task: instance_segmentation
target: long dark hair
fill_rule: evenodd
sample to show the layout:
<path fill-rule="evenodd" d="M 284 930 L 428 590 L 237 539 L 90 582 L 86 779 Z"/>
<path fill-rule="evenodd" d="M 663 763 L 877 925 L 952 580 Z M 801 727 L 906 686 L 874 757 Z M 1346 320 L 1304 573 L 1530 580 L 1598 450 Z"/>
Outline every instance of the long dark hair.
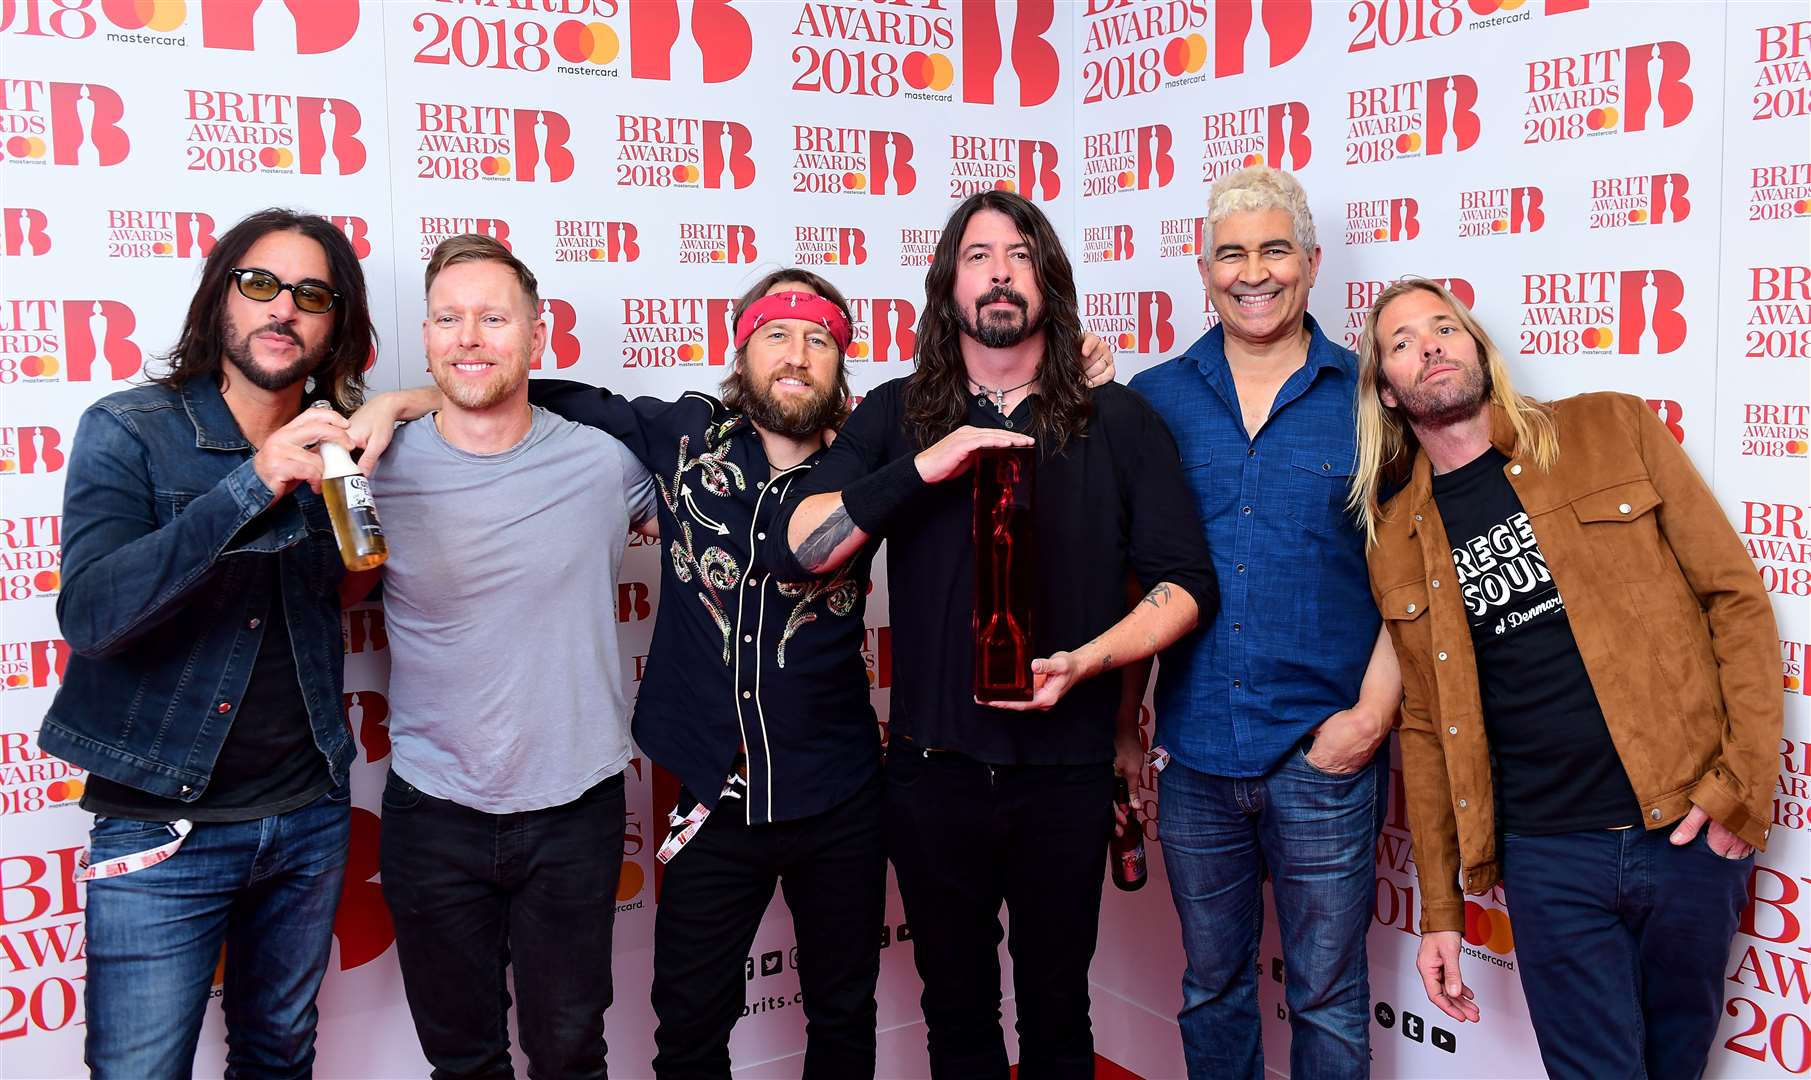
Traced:
<path fill-rule="evenodd" d="M 753 303 L 766 295 L 773 286 L 786 283 L 804 284 L 838 307 L 853 328 L 854 319 L 849 303 L 841 292 L 822 276 L 798 267 L 786 267 L 771 272 L 759 280 L 737 300 L 733 308 L 732 323 L 739 323 L 743 312 Z M 730 412 L 743 412 L 750 392 L 748 384 L 745 361 L 747 346 L 737 348 L 735 365 L 720 386 L 721 401 Z M 830 426 L 839 430 L 851 411 L 846 355 L 840 349 L 834 393 L 834 418 Z"/>
<path fill-rule="evenodd" d="M 1057 236 L 1045 215 L 1027 199 L 1014 193 L 990 189 L 968 198 L 954 210 L 936 247 L 925 278 L 926 302 L 917 330 L 916 370 L 908 377 L 905 389 L 906 423 L 920 447 L 928 447 L 966 422 L 971 394 L 961 348 L 962 322 L 953 292 L 962 238 L 970 220 L 980 211 L 993 210 L 1009 217 L 1030 245 L 1036 281 L 1042 296 L 1045 354 L 1037 369 L 1038 393 L 1034 403 L 1033 435 L 1046 447 L 1060 451 L 1070 437 L 1085 432 L 1091 404 L 1079 355 L 1082 332 L 1072 268 Z"/>
<path fill-rule="evenodd" d="M 227 345 L 222 330 L 221 314 L 231 285 L 229 271 L 239 265 L 248 250 L 264 236 L 275 231 L 297 231 L 320 244 L 326 254 L 334 288 L 341 296 L 333 309 L 332 349 L 312 374 L 316 385 L 308 400 L 326 399 L 348 413 L 364 401 L 364 368 L 378 342 L 371 321 L 365 281 L 358 258 L 345 234 L 325 218 L 281 208 L 268 208 L 248 216 L 218 238 L 208 256 L 175 346 L 161 358 L 170 367 L 167 373 L 150 377 L 151 381 L 177 389 L 198 378 L 214 376 L 220 371 Z"/>

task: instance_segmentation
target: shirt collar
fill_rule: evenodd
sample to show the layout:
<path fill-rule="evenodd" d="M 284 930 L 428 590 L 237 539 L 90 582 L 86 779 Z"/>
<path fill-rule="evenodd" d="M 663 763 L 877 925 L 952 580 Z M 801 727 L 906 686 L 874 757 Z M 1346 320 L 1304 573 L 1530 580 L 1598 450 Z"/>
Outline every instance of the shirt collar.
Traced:
<path fill-rule="evenodd" d="M 217 377 L 203 377 L 185 382 L 179 390 L 186 411 L 196 431 L 196 447 L 202 449 L 227 450 L 250 449 L 250 444 L 244 435 L 223 398 Z"/>
<path fill-rule="evenodd" d="M 1424 449 L 1418 447 L 1416 453 L 1409 482 L 1406 489 L 1408 494 L 1407 504 L 1418 512 L 1432 499 L 1432 468 L 1431 461 Z M 1506 411 L 1493 401 L 1487 406 L 1490 411 L 1491 446 L 1509 458 L 1515 459 L 1518 446 L 1515 431 Z M 1414 521 L 1409 526 L 1414 531 Z"/>
<path fill-rule="evenodd" d="M 1356 371 L 1353 360 L 1347 351 L 1335 345 L 1325 336 L 1312 314 L 1304 313 L 1304 324 L 1310 336 L 1306 366 L 1313 372 L 1329 369 L 1355 375 Z M 1194 360 L 1203 374 L 1212 376 L 1216 370 L 1229 370 L 1225 349 L 1225 333 L 1223 325 L 1217 324 L 1190 347 L 1185 355 Z"/>

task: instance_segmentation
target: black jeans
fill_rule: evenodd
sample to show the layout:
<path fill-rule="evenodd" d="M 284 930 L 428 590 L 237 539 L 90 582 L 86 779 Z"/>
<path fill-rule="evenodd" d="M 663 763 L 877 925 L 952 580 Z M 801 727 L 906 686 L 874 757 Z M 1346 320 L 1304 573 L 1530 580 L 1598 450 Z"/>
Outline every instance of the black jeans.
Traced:
<path fill-rule="evenodd" d="M 836 808 L 808 818 L 749 826 L 739 801 L 722 801 L 689 843 L 666 866 L 657 909 L 652 1004 L 657 1017 L 655 1073 L 662 1080 L 726 1079 L 730 1076 L 729 1036 L 744 1008 L 748 982 L 744 964 L 778 880 L 793 919 L 807 1040 L 803 1074 L 806 1080 L 852 1080 L 873 1076 L 875 1065 L 876 988 L 886 880 L 878 777 Z"/>
<path fill-rule="evenodd" d="M 510 1002 L 505 969 L 514 962 L 519 1000 L 518 1027 L 531 1078 L 543 1080 L 607 1076 L 604 1013 L 612 1001 L 611 942 L 625 821 L 623 776 L 609 777 L 566 805 L 531 812 L 490 814 L 427 795 L 390 772 L 383 799 L 380 869 L 384 896 L 393 916 L 406 998 L 434 1080 L 512 1077 L 507 1024 Z"/>
<path fill-rule="evenodd" d="M 958 755 L 924 751 L 896 737 L 886 764 L 886 840 L 912 934 L 933 1077 L 960 1080 L 1007 1077 L 1008 1065 L 1000 1024 L 1001 978 L 997 949 L 1003 935 L 998 914 L 1003 901 L 1009 911 L 1022 1080 L 1094 1076 L 1087 975 L 1095 947 L 1108 844 L 1113 829 L 1111 764 L 1075 766 L 992 766 Z"/>

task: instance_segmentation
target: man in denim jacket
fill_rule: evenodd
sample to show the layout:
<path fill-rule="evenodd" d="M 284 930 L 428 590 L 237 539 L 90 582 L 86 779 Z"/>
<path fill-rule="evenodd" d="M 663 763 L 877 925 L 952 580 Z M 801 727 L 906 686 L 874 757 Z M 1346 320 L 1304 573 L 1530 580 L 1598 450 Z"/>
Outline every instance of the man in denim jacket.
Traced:
<path fill-rule="evenodd" d="M 345 421 L 332 410 L 303 408 L 309 398 L 351 408 L 363 397 L 362 369 L 374 342 L 361 270 L 345 235 L 320 218 L 274 209 L 254 214 L 220 237 L 206 262 L 166 375 L 102 399 L 83 415 L 71 451 L 64 511 L 63 587 L 56 604 L 62 633 L 75 653 L 39 736 L 42 748 L 93 773 L 81 805 L 95 814 L 87 862 L 86 1060 L 95 1078 L 189 1076 L 212 976 L 226 944 L 227 1075 L 301 1076 L 312 1070 L 317 993 L 329 955 L 349 828 L 347 769 L 353 751 L 342 713 L 342 654 L 336 589 L 343 573 L 320 484 L 319 441 L 346 443 Z"/>

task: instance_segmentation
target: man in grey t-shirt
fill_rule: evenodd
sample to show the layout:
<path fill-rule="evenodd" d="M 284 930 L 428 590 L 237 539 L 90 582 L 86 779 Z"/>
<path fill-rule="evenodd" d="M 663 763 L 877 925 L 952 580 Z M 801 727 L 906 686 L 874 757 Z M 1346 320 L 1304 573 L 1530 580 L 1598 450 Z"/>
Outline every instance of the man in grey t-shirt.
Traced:
<path fill-rule="evenodd" d="M 504 968 L 515 963 L 519 1029 L 531 1076 L 605 1077 L 604 1013 L 611 1000 L 611 936 L 624 830 L 623 770 L 630 756 L 624 667 L 613 620 L 616 579 L 627 532 L 653 518 L 652 477 L 617 439 L 529 406 L 526 373 L 546 346 L 534 276 L 494 239 L 463 235 L 442 243 L 428 263 L 424 341 L 432 375 L 446 398 L 444 409 L 400 429 L 371 480 L 390 542 L 384 600 L 392 653 L 390 692 L 393 762 L 383 801 L 381 870 L 384 893 L 395 919 L 404 987 L 419 1037 L 436 1077 L 511 1077 Z"/>

